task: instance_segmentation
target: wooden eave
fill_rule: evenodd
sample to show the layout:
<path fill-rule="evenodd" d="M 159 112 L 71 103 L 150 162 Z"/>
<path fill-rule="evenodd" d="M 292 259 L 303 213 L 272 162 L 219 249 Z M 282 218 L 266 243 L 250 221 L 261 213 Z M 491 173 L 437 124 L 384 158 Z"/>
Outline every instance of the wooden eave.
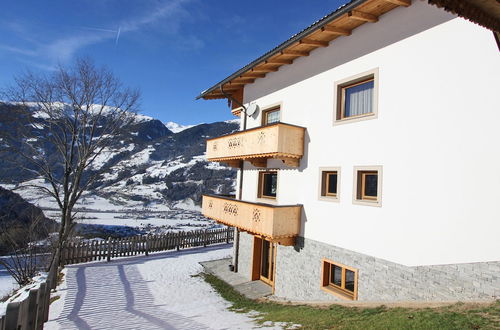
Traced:
<path fill-rule="evenodd" d="M 493 31 L 498 35 L 500 32 L 500 2 L 497 0 L 428 0 L 429 3 L 471 21 Z"/>
<path fill-rule="evenodd" d="M 400 6 L 407 6 L 411 5 L 411 0 L 353 0 L 332 13 L 326 16 L 272 50 L 200 94 L 197 98 L 210 99 L 221 99 L 227 96 L 219 89 L 222 87 L 225 93 L 231 95 L 237 91 L 243 89 L 245 85 L 252 83 L 257 79 L 265 78 L 266 73 L 278 71 L 282 65 L 290 65 L 299 57 L 308 56 L 310 52 L 320 47 L 328 47 L 336 39 L 340 37 L 348 37 L 355 28 L 367 23 L 371 24 L 378 21 L 378 17 Z"/>

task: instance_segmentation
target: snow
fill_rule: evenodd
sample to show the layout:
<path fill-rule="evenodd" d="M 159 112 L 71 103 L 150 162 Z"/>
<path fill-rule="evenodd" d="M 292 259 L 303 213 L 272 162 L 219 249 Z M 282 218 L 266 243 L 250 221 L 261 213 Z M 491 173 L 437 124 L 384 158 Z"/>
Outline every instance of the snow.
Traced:
<path fill-rule="evenodd" d="M 7 271 L 6 269 L 0 266 L 0 298 L 2 298 L 10 294 L 13 290 L 18 288 L 19 287 L 17 283 L 11 276 Z"/>
<path fill-rule="evenodd" d="M 253 322 L 259 314 L 254 312 L 246 314 L 229 311 L 230 304 L 219 296 L 201 277 L 193 276 L 203 271 L 200 262 L 228 257 L 232 250 L 231 246 L 220 245 L 207 248 L 190 249 L 178 252 L 163 252 L 144 257 L 124 258 L 109 262 L 98 262 L 68 266 L 64 284 L 58 288 L 58 293 L 61 297 L 51 305 L 49 320 L 45 325 L 45 329 L 87 329 L 91 328 L 110 329 L 249 329 L 262 328 Z M 264 328 L 279 329 L 279 325 L 264 326 Z"/>
<path fill-rule="evenodd" d="M 194 201 L 190 198 L 188 198 L 180 202 L 175 203 L 174 206 L 176 208 L 185 210 L 196 211 L 201 211 L 201 207 L 196 205 L 195 205 Z"/>
<path fill-rule="evenodd" d="M 42 282 L 45 282 L 47 275 L 46 273 L 42 273 L 33 278 L 33 282 L 23 287 L 18 289 L 11 297 L 4 302 L 0 302 L 0 315 L 4 315 L 8 304 L 12 302 L 20 302 L 27 299 L 30 290 L 38 288 Z"/>
<path fill-rule="evenodd" d="M 165 125 L 168 129 L 174 133 L 178 133 L 182 131 L 192 127 L 196 126 L 198 125 L 181 125 L 177 123 L 169 121 L 170 122 L 165 123 Z"/>

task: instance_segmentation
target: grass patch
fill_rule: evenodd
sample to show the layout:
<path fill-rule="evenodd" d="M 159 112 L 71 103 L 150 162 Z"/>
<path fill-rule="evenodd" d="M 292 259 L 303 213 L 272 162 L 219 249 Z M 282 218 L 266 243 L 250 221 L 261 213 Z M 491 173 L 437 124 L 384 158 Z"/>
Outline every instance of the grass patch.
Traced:
<path fill-rule="evenodd" d="M 241 312 L 258 311 L 260 315 L 256 321 L 260 324 L 267 322 L 285 322 L 289 324 L 301 324 L 303 329 L 426 329 L 500 329 L 500 301 L 487 305 L 480 306 L 460 303 L 454 305 L 436 308 L 389 308 L 382 306 L 371 308 L 348 307 L 337 305 L 333 305 L 323 308 L 304 305 L 288 305 L 271 302 L 260 302 L 246 298 L 220 279 L 210 274 L 202 273 L 203 278 L 226 300 L 232 303 L 231 310 Z"/>
<path fill-rule="evenodd" d="M 49 305 L 56 301 L 60 299 L 60 296 L 52 296 L 51 298 L 50 296 Z"/>

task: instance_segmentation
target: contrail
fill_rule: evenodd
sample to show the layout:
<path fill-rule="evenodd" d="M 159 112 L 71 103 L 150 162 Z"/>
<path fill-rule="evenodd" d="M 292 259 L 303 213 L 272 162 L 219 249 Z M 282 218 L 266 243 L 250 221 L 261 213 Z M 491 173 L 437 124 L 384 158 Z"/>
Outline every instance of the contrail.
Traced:
<path fill-rule="evenodd" d="M 80 27 L 80 28 L 90 30 L 100 31 L 105 32 L 110 32 L 115 33 L 118 31 L 114 30 L 100 28 L 88 27 L 82 27 L 84 26 Z"/>
<path fill-rule="evenodd" d="M 119 39 L 121 31 L 121 27 L 119 27 L 117 33 L 115 42 L 115 46 L 117 46 Z"/>

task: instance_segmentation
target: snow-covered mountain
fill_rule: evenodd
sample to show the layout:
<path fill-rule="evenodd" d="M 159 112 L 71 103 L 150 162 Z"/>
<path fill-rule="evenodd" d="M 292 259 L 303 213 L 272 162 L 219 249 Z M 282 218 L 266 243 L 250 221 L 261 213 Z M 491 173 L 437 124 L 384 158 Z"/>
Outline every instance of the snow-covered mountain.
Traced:
<path fill-rule="evenodd" d="M 170 121 L 166 123 L 165 124 L 165 125 L 168 129 L 174 133 L 178 133 L 184 130 L 192 127 L 197 125 L 181 125 L 177 123 Z"/>
<path fill-rule="evenodd" d="M 164 204 L 168 206 L 189 208 L 200 204 L 202 193 L 215 193 L 228 194 L 233 192 L 236 173 L 234 169 L 205 161 L 205 139 L 227 134 L 238 129 L 238 121 L 232 121 L 186 126 L 182 126 L 171 122 L 166 124 L 147 116 L 140 116 L 138 120 L 129 125 L 113 138 L 112 142 L 96 159 L 92 166 L 91 171 L 102 171 L 100 178 L 91 188 L 90 195 L 104 198 L 113 204 L 127 206 L 131 203 L 147 206 L 151 204 Z M 33 125 L 16 114 L 15 105 L 0 103 L 0 129 L 16 134 L 20 125 L 32 125 L 33 138 L 22 142 L 34 144 L 38 148 L 43 148 L 47 156 L 54 152 L 51 147 L 38 141 L 36 137 L 48 134 L 45 130 L 43 123 L 46 118 L 35 116 L 37 124 Z M 32 172 L 21 169 L 5 159 L 12 158 L 3 156 L 0 160 L 0 184 L 17 184 L 38 178 Z"/>

